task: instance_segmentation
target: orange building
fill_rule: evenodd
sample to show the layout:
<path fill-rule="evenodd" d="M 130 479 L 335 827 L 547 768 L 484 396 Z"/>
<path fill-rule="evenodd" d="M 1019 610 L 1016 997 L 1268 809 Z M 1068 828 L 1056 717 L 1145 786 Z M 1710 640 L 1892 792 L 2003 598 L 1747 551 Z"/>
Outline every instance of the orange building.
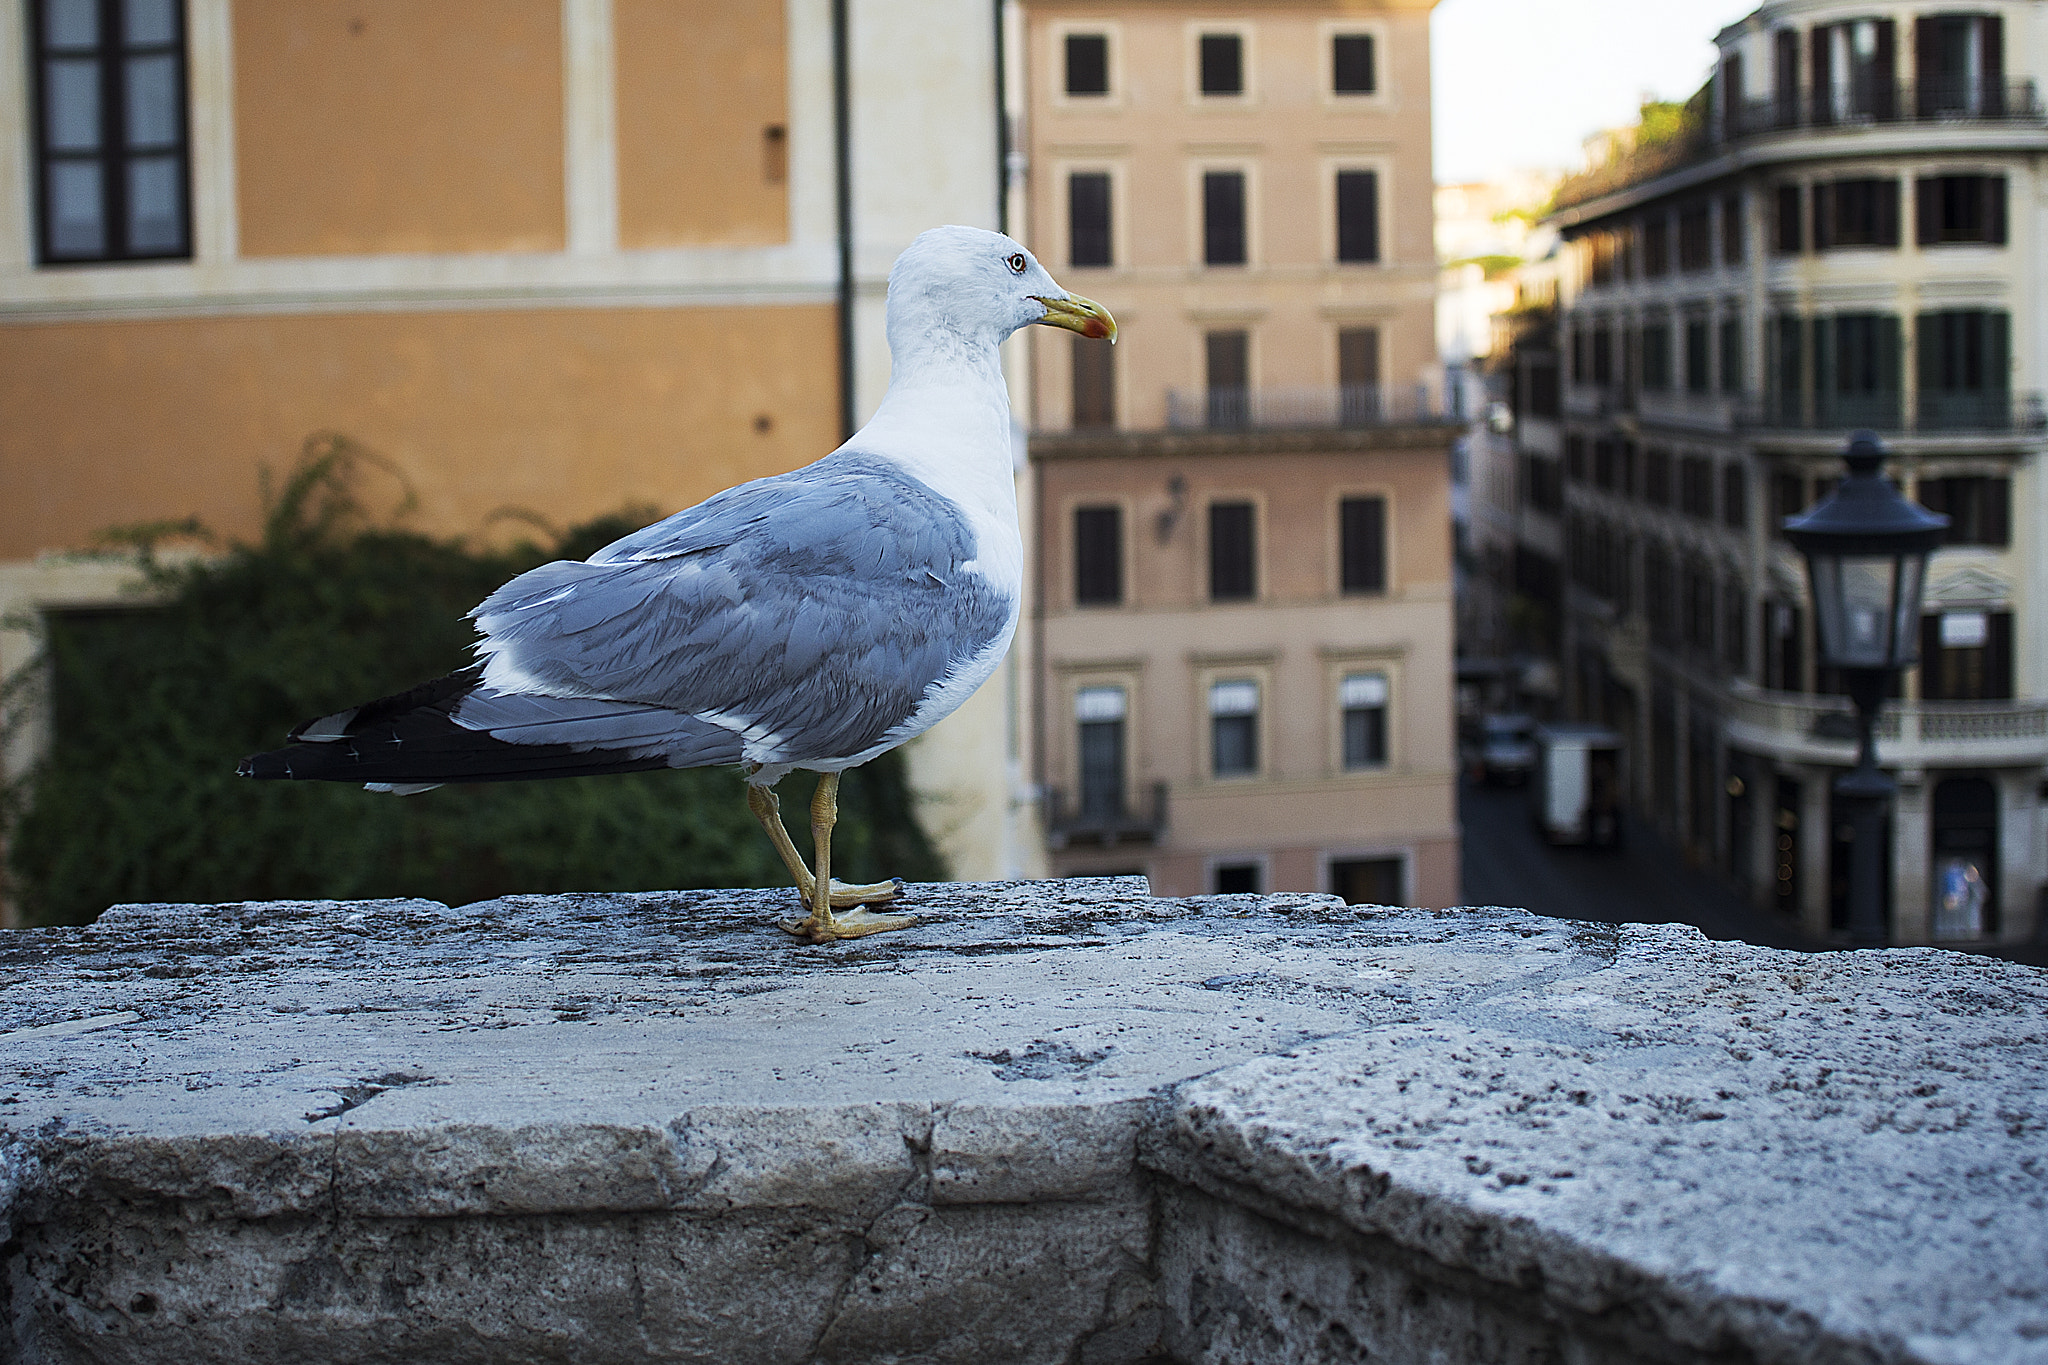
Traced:
<path fill-rule="evenodd" d="M 1146 873 L 1156 893 L 1331 890 L 1353 901 L 1445 905 L 1458 899 L 1448 445 L 1434 332 L 1428 1 L 1078 4 L 1030 3 L 1023 49 L 1032 241 L 1065 282 L 1112 308 L 1122 331 L 1115 351 L 1032 336 L 1033 503 L 1037 520 L 1034 727 L 1051 865 L 1059 874 Z"/>
<path fill-rule="evenodd" d="M 338 432 L 389 460 L 418 495 L 411 526 L 436 535 L 475 535 L 497 509 L 522 509 L 564 526 L 632 503 L 674 510 L 739 481 L 795 468 L 842 439 L 842 374 L 855 421 L 878 401 L 889 371 L 880 322 L 887 267 L 918 230 L 942 221 L 998 225 L 996 23 L 988 10 L 923 0 L 857 11 L 840 34 L 828 0 L 749 5 L 673 0 L 35 0 L 0 9 L 0 617 L 105 600 L 121 573 L 69 557 L 110 526 L 193 517 L 232 537 L 257 528 L 260 470 L 289 466 L 309 434 Z M 979 699 L 921 743 L 911 762 L 945 851 L 966 876 L 1012 871 L 1008 779 L 981 759 L 1005 732 L 1003 698 Z M 33 631 L 0 629 L 0 677 L 31 655 Z M 835 113 L 835 51 L 846 58 L 848 119 Z M 836 135 L 848 128 L 844 243 Z M 15 773 L 32 757 L 32 733 L 6 759 Z"/>

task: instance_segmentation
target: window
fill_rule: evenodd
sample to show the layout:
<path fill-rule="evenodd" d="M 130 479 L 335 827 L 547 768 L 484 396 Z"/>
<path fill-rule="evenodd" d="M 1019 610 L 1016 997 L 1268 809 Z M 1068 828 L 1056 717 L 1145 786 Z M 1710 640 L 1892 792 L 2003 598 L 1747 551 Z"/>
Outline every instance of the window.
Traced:
<path fill-rule="evenodd" d="M 1374 327 L 1342 328 L 1338 333 L 1338 367 L 1342 424 L 1346 426 L 1367 425 L 1379 417 L 1381 393 L 1380 332 Z"/>
<path fill-rule="evenodd" d="M 1775 204 L 1773 250 L 1779 254 L 1796 254 L 1804 249 L 1804 223 L 1802 187 L 1795 184 L 1779 185 L 1775 192 Z"/>
<path fill-rule="evenodd" d="M 1374 38 L 1368 34 L 1336 34 L 1332 40 L 1332 91 L 1337 94 L 1373 94 L 1376 89 Z"/>
<path fill-rule="evenodd" d="M 1701 562 L 1688 560 L 1682 571 L 1682 632 L 1686 645 L 1703 653 L 1711 653 L 1714 647 L 1715 615 L 1715 584 L 1711 573 Z"/>
<path fill-rule="evenodd" d="M 2009 425 L 2010 317 L 2007 313 L 1984 310 L 1962 310 L 1920 314 L 1916 324 L 1920 419 L 1923 428 L 1935 430 L 1996 429 Z"/>
<path fill-rule="evenodd" d="M 1731 192 L 1723 197 L 1721 204 L 1721 246 L 1723 263 L 1738 264 L 1745 260 L 1746 236 L 1742 197 L 1739 192 Z"/>
<path fill-rule="evenodd" d="M 1645 278 L 1662 276 L 1670 270 L 1670 227 L 1668 214 L 1658 212 L 1645 219 L 1642 231 L 1642 246 L 1643 252 L 1642 273 Z"/>
<path fill-rule="evenodd" d="M 1774 316 L 1767 338 L 1771 346 L 1767 379 L 1770 389 L 1769 419 L 1796 427 L 1803 421 L 1806 328 L 1803 319 L 1793 315 Z"/>
<path fill-rule="evenodd" d="M 1737 317 L 1725 317 L 1719 325 L 1719 370 L 1721 391 L 1728 393 L 1739 393 L 1743 387 L 1743 337 L 1741 320 Z"/>
<path fill-rule="evenodd" d="M 1117 684 L 1081 687 L 1076 694 L 1081 816 L 1088 822 L 1113 823 L 1124 816 L 1126 787 L 1124 730 L 1127 707 L 1126 690 Z"/>
<path fill-rule="evenodd" d="M 1773 36 L 1773 84 L 1772 115 L 1775 126 L 1779 128 L 1795 127 L 1799 122 L 1799 61 L 1800 35 L 1797 29 L 1781 28 Z"/>
<path fill-rule="evenodd" d="M 1111 180 L 1107 172 L 1075 172 L 1068 177 L 1069 229 L 1069 264 L 1078 267 L 1105 267 L 1112 264 L 1111 217 Z"/>
<path fill-rule="evenodd" d="M 1371 263 L 1380 260 L 1377 172 L 1368 170 L 1343 170 L 1336 173 L 1337 260 L 1347 263 Z"/>
<path fill-rule="evenodd" d="M 1217 601 L 1249 600 L 1256 596 L 1254 506 L 1250 502 L 1213 502 L 1209 509 L 1209 570 L 1211 599 Z"/>
<path fill-rule="evenodd" d="M 44 264 L 190 258 L 184 38 L 179 0 L 39 0 L 31 8 L 36 60 L 40 253 Z"/>
<path fill-rule="evenodd" d="M 1930 510 L 1948 515 L 1952 519 L 1943 544 L 1950 546 L 1977 546 L 2006 547 L 2010 539 L 2010 482 L 2004 478 L 1977 476 L 1920 479 L 1917 491 L 1918 501 Z"/>
<path fill-rule="evenodd" d="M 1201 93 L 1206 96 L 1234 96 L 1244 93 L 1242 38 L 1239 34 L 1205 33 L 1199 37 L 1199 76 Z"/>
<path fill-rule="evenodd" d="M 1894 429 L 1899 425 L 1902 348 L 1900 320 L 1896 315 L 1849 313 L 1814 320 L 1814 354 L 1817 421 L 1823 426 L 1857 428 Z"/>
<path fill-rule="evenodd" d="M 1671 330 L 1667 323 L 1646 324 L 1641 331 L 1642 363 L 1642 381 L 1644 389 L 1663 390 L 1671 388 Z"/>
<path fill-rule="evenodd" d="M 1804 691 L 1802 613 L 1798 606 L 1782 602 L 1766 602 L 1762 614 L 1763 637 L 1762 684 L 1768 689 L 1791 692 Z"/>
<path fill-rule="evenodd" d="M 1653 446 L 1646 449 L 1645 464 L 1644 497 L 1648 504 L 1659 507 L 1669 507 L 1672 499 L 1672 455 L 1668 449 Z"/>
<path fill-rule="evenodd" d="M 1684 206 L 1679 213 L 1678 247 L 1679 267 L 1682 271 L 1696 271 L 1708 269 L 1713 263 L 1710 203 L 1702 200 Z"/>
<path fill-rule="evenodd" d="M 1349 497 L 1340 501 L 1340 558 L 1341 590 L 1346 593 L 1384 593 L 1386 586 L 1385 501 L 1382 497 Z"/>
<path fill-rule="evenodd" d="M 1259 683 L 1251 678 L 1215 681 L 1210 687 L 1211 743 L 1212 772 L 1217 778 L 1255 774 L 1259 767 Z"/>
<path fill-rule="evenodd" d="M 1211 266 L 1242 265 L 1248 261 L 1245 178 L 1242 171 L 1210 171 L 1203 174 L 1204 263 Z"/>
<path fill-rule="evenodd" d="M 1263 870 L 1261 864 L 1254 862 L 1218 863 L 1213 870 L 1213 894 L 1260 894 L 1263 888 Z"/>
<path fill-rule="evenodd" d="M 2012 615 L 2006 611 L 1958 610 L 1923 616 L 1921 644 L 1921 696 L 1927 700 L 2003 700 L 2012 698 Z"/>
<path fill-rule="evenodd" d="M 1115 353 L 1112 348 L 1076 335 L 1071 342 L 1072 372 L 1072 426 L 1076 429 L 1097 429 L 1115 427 L 1116 418 Z"/>
<path fill-rule="evenodd" d="M 1709 521 L 1713 515 L 1713 461 L 1705 456 L 1685 456 L 1679 462 L 1679 505 L 1682 514 Z"/>
<path fill-rule="evenodd" d="M 1739 579 L 1731 578 L 1722 586 L 1722 661 L 1733 673 L 1740 674 L 1747 670 L 1748 657 L 1748 600 L 1746 587 Z"/>
<path fill-rule="evenodd" d="M 1122 558 L 1121 509 L 1115 506 L 1076 507 L 1074 514 L 1074 545 L 1075 601 L 1077 605 L 1116 605 L 1122 602 Z"/>
<path fill-rule="evenodd" d="M 1709 322 L 1704 318 L 1687 319 L 1685 326 L 1685 380 L 1687 391 L 1695 393 L 1707 393 L 1711 386 L 1711 358 L 1709 342 Z"/>
<path fill-rule="evenodd" d="M 1814 243 L 1816 250 L 1858 246 L 1895 247 L 1899 245 L 1899 183 L 1894 179 L 1856 179 L 1826 182 L 1815 186 Z"/>
<path fill-rule="evenodd" d="M 1722 519 L 1725 526 L 1738 531 L 1747 528 L 1747 481 L 1745 469 L 1740 464 L 1730 463 L 1722 468 Z"/>
<path fill-rule="evenodd" d="M 1593 385 L 1602 386 L 1610 384 L 1613 379 L 1613 339 L 1611 330 L 1603 324 L 1596 324 L 1591 341 L 1591 364 Z"/>
<path fill-rule="evenodd" d="M 1208 424 L 1213 427 L 1241 427 L 1250 420 L 1248 333 L 1242 330 L 1219 330 L 1205 334 L 1206 393 Z"/>
<path fill-rule="evenodd" d="M 1915 27 L 1919 114 L 1922 118 L 1977 114 L 2000 115 L 2005 109 L 2002 18 L 1995 16 L 1928 16 L 1921 18 Z"/>
<path fill-rule="evenodd" d="M 1342 727 L 1342 763 L 1347 771 L 1385 766 L 1387 762 L 1387 714 L 1389 691 L 1387 675 L 1381 672 L 1362 672 L 1345 675 L 1340 686 L 1340 703 Z"/>
<path fill-rule="evenodd" d="M 2007 240 L 2007 182 L 2004 176 L 1969 175 L 1922 178 L 1916 181 L 1916 240 L 1921 246 L 1962 243 L 2004 244 Z"/>
<path fill-rule="evenodd" d="M 1404 862 L 1399 856 L 1378 858 L 1337 860 L 1330 863 L 1330 891 L 1352 904 L 1401 906 L 1406 904 Z"/>
<path fill-rule="evenodd" d="M 1770 480 L 1770 528 L 1773 533 L 1782 536 L 1784 520 L 1803 512 L 1807 505 L 1806 481 L 1802 473 L 1782 471 L 1772 473 Z"/>
<path fill-rule="evenodd" d="M 1064 40 L 1065 70 L 1065 93 L 1070 96 L 1103 96 L 1109 93 L 1108 37 L 1103 34 L 1069 33 Z"/>

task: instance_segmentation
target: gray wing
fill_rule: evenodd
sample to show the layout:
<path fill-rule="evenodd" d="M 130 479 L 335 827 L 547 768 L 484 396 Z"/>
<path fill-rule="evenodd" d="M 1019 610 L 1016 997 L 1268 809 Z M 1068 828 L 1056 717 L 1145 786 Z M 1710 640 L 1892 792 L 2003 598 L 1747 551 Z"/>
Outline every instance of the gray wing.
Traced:
<path fill-rule="evenodd" d="M 737 761 L 741 744 L 763 761 L 800 762 L 850 757 L 865 751 L 914 713 L 927 688 L 1001 636 L 1014 605 L 965 564 L 977 556 L 974 534 L 961 513 L 927 486 L 867 457 L 842 452 L 796 473 L 742 485 L 607 547 L 587 562 L 547 564 L 504 585 L 471 614 L 487 638 L 479 647 L 531 680 L 517 695 L 481 691 L 456 717 L 510 741 L 581 744 L 602 730 L 606 748 L 625 743 L 672 754 L 676 764 Z"/>

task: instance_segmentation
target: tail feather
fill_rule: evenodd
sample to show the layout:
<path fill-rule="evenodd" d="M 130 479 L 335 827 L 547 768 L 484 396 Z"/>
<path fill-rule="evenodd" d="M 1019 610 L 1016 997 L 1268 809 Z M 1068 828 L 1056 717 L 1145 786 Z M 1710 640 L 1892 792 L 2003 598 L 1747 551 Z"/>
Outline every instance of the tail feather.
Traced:
<path fill-rule="evenodd" d="M 589 737 L 599 743 L 513 743 L 454 720 L 454 711 L 480 686 L 480 670 L 473 667 L 356 708 L 307 722 L 292 732 L 287 747 L 243 758 L 237 773 L 261 780 L 315 780 L 360 782 L 380 790 L 421 790 L 437 784 L 527 780 L 649 770 L 671 766 L 670 754 L 639 747 L 600 748 L 602 741 L 633 737 L 629 732 L 646 727 L 592 724 Z"/>

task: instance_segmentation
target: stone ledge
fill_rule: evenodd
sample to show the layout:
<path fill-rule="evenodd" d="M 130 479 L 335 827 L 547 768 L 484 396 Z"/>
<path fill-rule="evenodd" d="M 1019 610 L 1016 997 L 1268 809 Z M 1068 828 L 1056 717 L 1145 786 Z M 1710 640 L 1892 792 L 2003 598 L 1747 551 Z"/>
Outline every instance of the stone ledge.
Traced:
<path fill-rule="evenodd" d="M 1141 880 L 914 887 L 925 922 L 909 932 L 825 948 L 796 947 L 770 925 L 786 892 L 524 896 L 453 910 L 426 901 L 119 907 L 88 929 L 0 936 L 0 1360 L 39 1362 L 220 1359 L 1125 1361 L 1350 1358 L 1489 1361 L 1545 1352 L 1591 1361 L 2023 1361 L 2048 1357 L 2048 972 L 1930 950 L 1805 956 L 1708 941 L 1687 928 L 1575 924 L 1501 910 L 1366 910 L 1311 895 L 1150 900 Z"/>

